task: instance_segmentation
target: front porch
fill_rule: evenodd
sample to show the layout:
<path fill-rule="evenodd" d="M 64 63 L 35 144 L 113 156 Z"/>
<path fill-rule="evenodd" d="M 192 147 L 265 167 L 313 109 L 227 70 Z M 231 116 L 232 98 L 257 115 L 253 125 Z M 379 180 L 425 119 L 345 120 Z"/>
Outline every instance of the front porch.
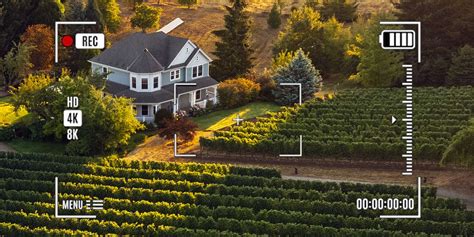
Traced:
<path fill-rule="evenodd" d="M 193 107 L 206 108 L 208 103 L 217 104 L 217 85 L 208 87 L 199 89 L 183 93 L 177 95 L 176 101 L 173 101 L 173 99 L 167 101 L 156 103 L 134 103 L 134 108 L 136 115 L 137 119 L 142 122 L 150 123 L 154 122 L 154 115 L 158 110 L 162 109 L 166 109 L 175 113 L 181 111 L 189 111 Z"/>

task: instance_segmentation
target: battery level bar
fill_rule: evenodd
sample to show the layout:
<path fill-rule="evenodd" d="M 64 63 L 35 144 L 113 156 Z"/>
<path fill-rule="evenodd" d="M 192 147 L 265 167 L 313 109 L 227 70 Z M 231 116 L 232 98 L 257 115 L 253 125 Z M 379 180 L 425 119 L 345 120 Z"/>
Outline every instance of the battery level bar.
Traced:
<path fill-rule="evenodd" d="M 383 30 L 379 37 L 379 41 L 383 49 L 394 49 L 407 50 L 414 49 L 416 45 L 415 31 L 411 30 Z"/>

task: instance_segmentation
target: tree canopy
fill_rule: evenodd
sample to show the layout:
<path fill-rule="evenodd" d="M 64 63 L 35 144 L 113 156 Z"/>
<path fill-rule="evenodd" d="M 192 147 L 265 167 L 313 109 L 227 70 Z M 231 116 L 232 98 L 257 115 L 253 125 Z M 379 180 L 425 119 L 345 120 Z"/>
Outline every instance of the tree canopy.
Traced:
<path fill-rule="evenodd" d="M 474 85 L 474 48 L 469 45 L 465 45 L 465 46 L 459 49 L 456 55 L 452 59 L 452 64 L 448 72 L 448 84 L 453 85 Z"/>
<path fill-rule="evenodd" d="M 29 26 L 26 31 L 22 34 L 21 38 L 21 42 L 32 47 L 30 53 L 30 57 L 32 65 L 32 69 L 36 71 L 47 70 L 51 70 L 53 66 L 54 52 L 54 33 L 51 27 L 43 24 Z"/>
<path fill-rule="evenodd" d="M 340 23 L 334 18 L 332 18 L 325 22 L 321 21 L 320 15 L 317 11 L 310 7 L 305 7 L 292 11 L 285 28 L 280 34 L 278 39 L 274 46 L 273 52 L 276 55 L 281 52 L 295 51 L 300 48 L 308 54 L 316 68 L 320 69 L 322 74 L 326 77 L 330 74 L 343 72 L 346 74 L 351 74 L 353 67 L 350 58 L 346 57 L 345 50 L 348 45 L 352 42 L 352 35 L 349 28 Z"/>
<path fill-rule="evenodd" d="M 451 57 L 460 48 L 467 44 L 473 44 L 474 40 L 474 13 L 471 0 L 458 0 L 454 1 L 438 0 L 427 0 L 423 1 L 415 0 L 402 0 L 398 3 L 394 5 L 398 8 L 397 16 L 399 20 L 422 21 L 422 62 L 417 75 L 413 80 L 419 85 L 426 85 L 437 86 L 446 84 L 447 75 L 451 62 Z M 407 54 L 407 60 L 415 61 L 416 53 Z"/>
<path fill-rule="evenodd" d="M 211 75 L 218 80 L 222 81 L 228 78 L 233 78 L 247 74 L 253 66 L 253 59 L 252 55 L 254 51 L 251 47 L 251 41 L 250 32 L 251 22 L 248 14 L 245 10 L 247 5 L 245 0 L 234 0 L 232 7 L 226 6 L 228 13 L 224 18 L 225 24 L 225 30 L 216 31 L 215 34 L 221 39 L 216 44 L 216 51 L 213 53 L 218 57 L 211 65 Z"/>
<path fill-rule="evenodd" d="M 122 97 L 118 98 L 105 94 L 91 83 L 91 76 L 71 76 L 65 73 L 59 79 L 55 80 L 45 75 L 31 75 L 21 83 L 19 87 L 13 90 L 14 107 L 18 109 L 23 105 L 36 120 L 42 121 L 43 127 L 42 131 L 46 135 L 52 135 L 59 140 L 65 140 L 66 129 L 63 125 L 63 112 L 66 108 L 66 97 L 71 96 L 77 96 L 79 99 L 80 109 L 83 115 L 83 124 L 78 133 L 79 140 L 69 142 L 66 147 L 66 151 L 71 154 L 78 155 L 89 155 L 105 153 L 116 151 L 122 146 L 127 144 L 132 134 L 144 127 L 136 119 L 133 112 L 131 100 Z"/>
<path fill-rule="evenodd" d="M 6 91 L 8 90 L 10 85 L 14 84 L 16 82 L 20 82 L 29 72 L 32 66 L 33 66 L 30 62 L 30 53 L 33 46 L 19 43 L 21 44 L 15 44 L 5 56 L 4 58 L 0 59 L 0 83 L 3 83 Z"/>
<path fill-rule="evenodd" d="M 385 19 L 390 16 L 378 15 L 370 19 L 366 22 L 361 22 L 366 27 L 363 27 L 356 37 L 357 41 L 348 53 L 359 58 L 360 61 L 357 67 L 358 72 L 350 77 L 350 79 L 359 82 L 366 87 L 388 87 L 393 86 L 403 79 L 403 72 L 402 63 L 403 55 L 399 52 L 391 50 L 386 50 L 382 49 L 379 43 L 378 37 L 384 28 L 379 23 L 380 19 Z"/>

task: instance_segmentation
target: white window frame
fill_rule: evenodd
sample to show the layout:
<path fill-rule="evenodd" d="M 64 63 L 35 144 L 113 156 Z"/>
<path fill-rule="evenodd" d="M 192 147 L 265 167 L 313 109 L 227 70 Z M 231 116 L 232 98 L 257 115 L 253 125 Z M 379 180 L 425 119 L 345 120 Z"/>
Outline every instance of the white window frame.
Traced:
<path fill-rule="evenodd" d="M 203 65 L 200 65 L 192 67 L 192 78 L 198 78 L 203 76 Z M 196 76 L 194 75 L 194 71 L 196 68 Z"/>
<path fill-rule="evenodd" d="M 176 69 L 178 70 L 172 70 L 170 73 L 170 81 L 174 81 L 179 80 L 181 75 L 180 76 L 181 72 L 180 74 L 180 69 Z"/>
<path fill-rule="evenodd" d="M 103 68 L 102 66 L 102 73 L 108 73 L 108 68 L 104 66 Z"/>
<path fill-rule="evenodd" d="M 149 90 L 149 78 L 147 77 L 142 77 L 140 83 L 141 81 L 140 85 L 141 83 L 141 90 Z M 143 83 L 145 79 L 146 81 L 146 88 L 143 88 L 144 83 L 143 85 Z"/>

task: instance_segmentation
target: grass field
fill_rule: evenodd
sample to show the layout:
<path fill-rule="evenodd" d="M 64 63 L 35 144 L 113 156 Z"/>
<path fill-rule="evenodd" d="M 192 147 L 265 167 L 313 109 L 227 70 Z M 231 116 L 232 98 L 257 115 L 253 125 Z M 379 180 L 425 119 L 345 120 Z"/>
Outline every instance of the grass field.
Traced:
<path fill-rule="evenodd" d="M 264 115 L 268 112 L 274 112 L 278 111 L 282 108 L 274 103 L 264 102 L 254 102 L 238 108 L 218 111 L 199 117 L 193 118 L 193 121 L 197 123 L 200 130 L 216 131 L 232 125 L 236 123 L 234 120 L 238 114 L 240 118 L 245 119 L 251 119 L 260 116 Z"/>
<path fill-rule="evenodd" d="M 36 141 L 32 141 L 21 139 L 15 139 L 6 143 L 18 152 L 31 153 L 43 153 L 60 154 L 64 154 L 65 148 L 65 144 L 60 143 L 44 142 Z"/>

